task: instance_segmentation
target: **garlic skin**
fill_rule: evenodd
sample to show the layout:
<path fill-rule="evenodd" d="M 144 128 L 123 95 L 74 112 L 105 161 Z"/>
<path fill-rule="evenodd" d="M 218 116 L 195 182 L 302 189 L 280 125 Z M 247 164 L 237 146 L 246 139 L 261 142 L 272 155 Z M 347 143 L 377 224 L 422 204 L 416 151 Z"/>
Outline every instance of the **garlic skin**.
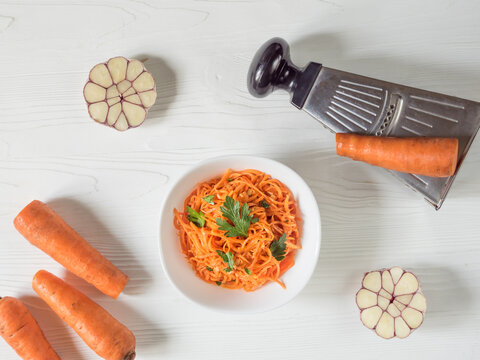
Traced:
<path fill-rule="evenodd" d="M 138 127 L 144 122 L 148 112 L 155 102 L 157 94 L 155 82 L 152 75 L 147 71 L 144 65 L 141 61 L 133 59 L 132 60 L 122 57 L 115 57 L 110 59 L 106 62 L 95 65 L 90 71 L 88 80 L 84 87 L 83 92 L 84 98 L 87 104 L 90 117 L 97 122 L 120 131 L 124 131 L 134 127 Z"/>
<path fill-rule="evenodd" d="M 356 293 L 356 302 L 359 309 L 362 323 L 368 328 L 374 330 L 381 338 L 390 339 L 394 337 L 401 338 L 405 338 L 409 336 L 413 330 L 417 329 L 423 322 L 426 309 L 426 300 L 422 293 L 418 279 L 413 273 L 404 270 L 398 267 L 373 271 L 366 273 L 362 281 L 362 288 Z"/>

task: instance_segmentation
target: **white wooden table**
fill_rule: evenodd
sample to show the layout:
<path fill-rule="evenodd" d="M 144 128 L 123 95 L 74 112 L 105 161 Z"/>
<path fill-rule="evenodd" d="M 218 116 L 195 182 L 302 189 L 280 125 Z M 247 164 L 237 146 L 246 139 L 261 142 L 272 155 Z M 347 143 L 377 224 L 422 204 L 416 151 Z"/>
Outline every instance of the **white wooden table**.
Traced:
<path fill-rule="evenodd" d="M 438 212 L 384 171 L 334 156 L 334 137 L 309 116 L 291 107 L 287 94 L 278 93 L 262 100 L 252 98 L 246 90 L 246 74 L 250 59 L 261 43 L 274 36 L 284 37 L 291 43 L 293 60 L 300 65 L 312 60 L 353 72 L 480 101 L 480 3 L 476 1 L 432 0 L 422 1 L 288 0 L 254 1 L 203 0 L 133 1 L 2 1 L 0 7 L 0 294 L 23 298 L 63 360 L 97 359 L 96 355 L 36 297 L 30 285 L 33 274 L 40 268 L 59 274 L 107 308 L 136 333 L 138 359 L 480 359 L 480 222 L 478 206 L 480 199 L 480 140 L 476 140 L 442 209 Z M 319 264 L 307 288 L 291 303 L 275 311 L 253 316 L 231 316 L 207 311 L 185 300 L 168 283 L 157 256 L 159 207 L 169 183 L 197 161 L 224 154 L 255 154 L 280 160 L 298 171 L 314 190 L 322 214 L 323 238 Z M 116 302 L 105 297 L 26 242 L 15 230 L 11 222 L 19 210 L 34 198 L 48 202 L 80 233 L 132 278 L 124 293 Z M 143 127 L 120 133 L 89 120 L 81 91 L 91 66 L 117 55 L 144 59 L 157 80 L 158 99 Z M 361 325 L 353 298 L 365 271 L 392 265 L 407 267 L 419 275 L 429 304 L 425 324 L 407 340 L 382 340 Z M 12 350 L 0 340 L 0 360 L 18 359 Z"/>

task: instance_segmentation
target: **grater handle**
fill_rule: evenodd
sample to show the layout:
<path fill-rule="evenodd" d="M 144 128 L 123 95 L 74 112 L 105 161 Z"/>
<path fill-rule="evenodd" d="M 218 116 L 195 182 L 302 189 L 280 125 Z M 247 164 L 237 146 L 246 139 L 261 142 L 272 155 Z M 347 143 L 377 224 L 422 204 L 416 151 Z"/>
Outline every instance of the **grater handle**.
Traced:
<path fill-rule="evenodd" d="M 298 68 L 291 64 L 288 43 L 284 40 L 280 38 L 273 38 L 265 43 L 256 53 L 250 65 L 248 83 L 249 90 L 255 97 L 264 97 L 273 91 L 278 88 L 291 92 L 295 85 L 297 76 L 299 72 Z"/>
<path fill-rule="evenodd" d="M 277 89 L 283 89 L 290 93 L 292 97 L 292 103 L 299 108 L 302 107 L 320 70 L 321 65 L 316 63 L 310 63 L 302 70 L 291 63 L 288 43 L 284 39 L 278 38 L 273 38 L 265 43 L 256 53 L 251 63 L 249 70 L 247 83 L 249 91 L 254 97 L 264 97 Z"/>

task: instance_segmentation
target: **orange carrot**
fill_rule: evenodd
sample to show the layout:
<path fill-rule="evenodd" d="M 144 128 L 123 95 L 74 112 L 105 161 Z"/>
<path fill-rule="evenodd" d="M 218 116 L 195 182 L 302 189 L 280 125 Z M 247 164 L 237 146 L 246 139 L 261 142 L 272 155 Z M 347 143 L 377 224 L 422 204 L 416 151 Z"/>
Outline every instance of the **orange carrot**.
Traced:
<path fill-rule="evenodd" d="M 44 203 L 34 200 L 21 211 L 14 220 L 15 227 L 28 241 L 46 253 L 73 273 L 91 284 L 105 294 L 116 299 L 127 283 L 129 278 L 103 256 L 63 220 L 60 216 Z"/>
<path fill-rule="evenodd" d="M 10 297 L 0 298 L 0 334 L 5 340 L 16 352 L 23 360 L 61 360 L 49 343 L 37 322 L 22 302 L 16 298 Z"/>
<path fill-rule="evenodd" d="M 338 155 L 344 156 L 388 169 L 403 172 L 434 177 L 447 177 L 453 175 L 456 169 L 458 153 L 458 139 L 454 138 L 426 138 L 422 137 L 414 138 L 401 138 L 370 136 L 336 133 L 336 149 Z"/>
<path fill-rule="evenodd" d="M 34 275 L 32 286 L 35 291 L 61 319 L 65 321 L 85 342 L 88 346 L 104 359 L 109 360 L 133 360 L 135 357 L 135 347 L 136 341 L 132 332 L 111 315 L 103 308 L 85 295 L 54 275 L 44 270 L 40 270 Z"/>

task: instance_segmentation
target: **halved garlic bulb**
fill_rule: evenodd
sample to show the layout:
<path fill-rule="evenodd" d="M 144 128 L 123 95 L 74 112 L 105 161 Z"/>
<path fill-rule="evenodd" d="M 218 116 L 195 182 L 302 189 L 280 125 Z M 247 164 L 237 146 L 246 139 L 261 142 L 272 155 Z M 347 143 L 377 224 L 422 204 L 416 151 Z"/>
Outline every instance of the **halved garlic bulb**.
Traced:
<path fill-rule="evenodd" d="M 144 121 L 148 111 L 154 104 L 157 96 L 156 91 L 155 82 L 152 75 L 148 72 L 142 62 L 134 59 L 130 60 L 123 57 L 115 57 L 106 62 L 95 65 L 89 73 L 89 79 L 86 84 L 83 91 L 84 97 L 87 103 L 90 116 L 93 120 L 121 131 L 141 125 Z"/>
<path fill-rule="evenodd" d="M 426 307 L 426 300 L 421 291 L 417 277 L 412 273 L 404 270 L 398 267 L 380 270 L 366 273 L 362 281 L 362 288 L 356 293 L 356 302 L 361 312 L 361 321 L 368 328 L 375 330 L 376 333 L 383 338 L 388 339 L 395 337 L 402 338 L 409 336 L 412 331 L 416 329 L 422 324 Z"/>

